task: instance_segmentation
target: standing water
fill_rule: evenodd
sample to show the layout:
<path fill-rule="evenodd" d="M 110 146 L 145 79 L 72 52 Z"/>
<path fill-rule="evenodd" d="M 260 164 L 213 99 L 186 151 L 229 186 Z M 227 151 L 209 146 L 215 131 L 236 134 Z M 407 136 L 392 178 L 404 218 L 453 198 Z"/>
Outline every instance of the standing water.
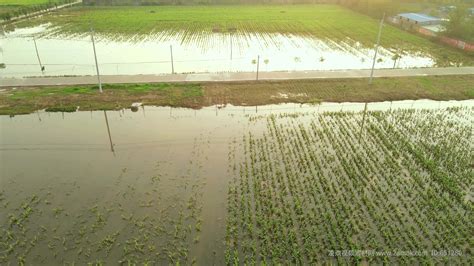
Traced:
<path fill-rule="evenodd" d="M 171 51 L 170 46 L 172 46 L 175 73 L 232 72 L 255 72 L 259 62 L 259 71 L 341 70 L 348 69 L 371 69 L 373 49 L 364 48 L 359 42 L 348 39 L 344 43 L 289 34 L 269 34 L 265 35 L 212 33 L 201 40 L 188 41 L 184 42 L 182 34 L 170 36 L 132 41 L 97 35 L 96 47 L 100 71 L 104 75 L 168 74 L 172 72 Z M 47 36 L 48 24 L 36 27 L 18 29 L 7 33 L 0 41 L 2 51 L 0 60 L 6 67 L 0 70 L 0 76 L 7 77 L 82 75 L 95 75 L 95 67 L 91 40 L 89 36 Z M 382 48 L 376 63 L 376 68 L 400 68 L 429 67 L 435 64 L 434 60 L 428 55 L 405 53 L 398 59 L 394 60 L 394 55 L 400 51 L 392 51 Z M 38 36 L 36 40 L 38 51 L 37 55 L 32 36 Z M 46 70 L 42 73 L 38 60 L 38 56 Z"/>
<path fill-rule="evenodd" d="M 228 168 L 231 158 L 230 147 L 240 141 L 245 131 L 257 136 L 265 131 L 265 121 L 253 118 L 270 116 L 306 114 L 302 121 L 330 112 L 360 112 L 365 108 L 363 103 L 324 103 L 320 105 L 287 104 L 251 107 L 213 106 L 198 110 L 164 107 L 141 107 L 136 113 L 128 110 L 63 113 L 38 112 L 34 114 L 0 118 L 0 157 L 2 163 L 0 181 L 0 203 L 3 213 L 0 217 L 1 243 L 0 263 L 15 261 L 36 264 L 104 263 L 129 263 L 138 262 L 160 264 L 190 264 L 196 262 L 202 265 L 223 264 L 224 258 L 228 187 L 231 176 Z M 427 109 L 442 109 L 450 107 L 474 107 L 473 100 L 441 102 L 423 100 L 415 101 L 372 103 L 368 105 L 368 110 Z"/>

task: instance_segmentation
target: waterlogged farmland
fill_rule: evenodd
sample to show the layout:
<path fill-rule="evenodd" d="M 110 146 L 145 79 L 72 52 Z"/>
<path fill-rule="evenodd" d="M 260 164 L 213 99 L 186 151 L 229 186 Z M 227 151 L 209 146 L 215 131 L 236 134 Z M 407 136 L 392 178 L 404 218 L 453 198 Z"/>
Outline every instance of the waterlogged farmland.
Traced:
<path fill-rule="evenodd" d="M 472 128 L 473 110 L 451 109 L 442 112 L 405 110 L 392 112 L 371 112 L 365 118 L 360 115 L 339 112 L 305 116 L 292 114 L 253 118 L 256 124 L 262 119 L 267 128 L 260 134 L 250 131 L 232 145 L 230 168 L 234 176 L 232 184 L 229 188 L 226 262 L 230 264 L 281 263 L 311 264 L 320 262 L 357 263 L 363 262 L 412 264 L 440 262 L 445 263 L 468 263 L 468 257 L 454 257 L 434 258 L 429 256 L 415 257 L 367 257 L 363 253 L 348 255 L 340 255 L 345 251 L 381 250 L 396 251 L 458 250 L 465 254 L 470 254 L 469 244 L 472 228 Z M 361 129 L 361 120 L 365 120 L 365 129 Z"/>
<path fill-rule="evenodd" d="M 96 36 L 98 59 L 102 74 L 108 75 L 127 74 L 159 74 L 175 72 L 179 73 L 202 72 L 256 71 L 257 65 L 261 71 L 327 70 L 346 69 L 367 69 L 371 67 L 374 45 L 378 29 L 378 21 L 338 6 L 324 5 L 274 5 L 270 6 L 175 6 L 73 8 L 6 26 L 2 42 L 4 67 L 0 73 L 7 77 L 50 75 L 94 75 L 94 66 L 90 30 L 92 25 Z M 472 65 L 474 57 L 436 44 L 386 24 L 381 41 L 382 47 L 376 68 L 399 68 Z M 40 70 L 32 37 L 37 39 L 38 52 L 45 69 L 44 74 Z M 171 47 L 172 45 L 174 65 L 171 64 Z"/>
<path fill-rule="evenodd" d="M 180 36 L 183 42 L 194 42 L 207 47 L 206 39 L 211 33 L 222 32 L 220 33 L 247 35 L 257 34 L 263 38 L 269 34 L 294 34 L 314 37 L 324 40 L 341 41 L 356 40 L 367 46 L 373 46 L 378 30 L 378 21 L 336 5 L 232 5 L 230 6 L 160 6 L 138 7 L 110 7 L 72 8 L 61 12 L 18 24 L 19 27 L 52 23 L 52 31 L 47 34 L 57 36 L 88 35 L 91 23 L 96 31 L 113 39 L 129 39 L 137 41 L 150 38 L 161 40 L 171 36 Z M 440 48 L 424 39 L 386 25 L 382 45 L 388 48 L 403 47 L 407 50 L 415 49 L 420 45 L 432 48 Z"/>
<path fill-rule="evenodd" d="M 371 65 L 372 49 L 363 48 L 359 43 L 355 45 L 360 51 L 355 51 L 352 47 L 342 44 L 329 43 L 316 39 L 294 35 L 271 34 L 272 43 L 265 43 L 265 40 L 257 36 L 239 36 L 235 35 L 231 37 L 221 33 L 213 33 L 208 39 L 209 45 L 202 47 L 195 43 L 181 43 L 181 37 L 170 37 L 163 41 L 145 40 L 137 43 L 128 41 L 99 41 L 96 46 L 101 74 L 106 75 L 159 74 L 206 72 L 216 73 L 223 72 L 249 72 L 256 71 L 258 63 L 260 72 L 265 71 L 290 71 L 352 69 L 369 69 Z M 38 63 L 33 40 L 26 37 L 14 37 L 16 33 L 11 33 L 4 42 L 3 55 L 6 68 L 0 70 L 5 77 L 79 75 L 94 75 L 96 71 L 90 38 L 84 37 L 71 40 L 45 39 L 37 39 L 36 41 L 45 71 L 41 72 Z M 384 49 L 380 54 L 379 68 L 391 68 L 395 65 L 402 68 L 415 67 L 428 67 L 434 64 L 433 59 L 419 55 L 411 55 L 401 58 L 395 62 L 390 51 Z M 173 65 L 171 62 L 170 45 L 173 51 Z"/>
<path fill-rule="evenodd" d="M 212 186 L 214 193 L 218 192 L 221 181 L 210 182 L 220 175 L 219 168 L 214 168 L 212 173 L 206 172 L 211 168 L 208 161 L 215 157 L 210 152 L 207 130 L 213 129 L 212 125 L 190 116 L 191 112 L 184 112 L 186 117 L 180 119 L 180 110 L 174 110 L 171 118 L 168 108 L 156 111 L 147 109 L 146 117 L 141 113 L 108 112 L 112 140 L 114 144 L 115 154 L 110 151 L 103 112 L 84 112 L 64 115 L 39 113 L 31 116 L 23 116 L 12 118 L 2 117 L 2 166 L 1 191 L 2 216 L 0 216 L 1 232 L 0 262 L 43 264 L 78 264 L 109 262 L 114 264 L 145 263 L 191 264 L 198 256 L 211 263 L 214 259 L 212 253 L 200 254 L 206 251 L 222 249 L 213 234 L 225 226 L 216 223 L 209 211 L 220 208 L 224 210 L 222 201 L 213 203 L 203 194 Z M 201 123 L 206 126 L 195 126 L 194 131 L 186 131 L 186 122 L 192 124 Z M 13 136 L 19 130 L 27 128 L 36 133 Z M 30 162 L 28 168 L 23 167 L 25 160 Z M 203 225 L 204 215 L 208 218 L 207 225 Z M 106 140 L 107 146 L 102 145 L 102 140 Z M 49 127 L 57 128 L 50 132 Z"/>
<path fill-rule="evenodd" d="M 361 262 L 469 264 L 472 256 L 469 244 L 472 237 L 472 127 L 474 112 L 472 101 L 450 102 L 420 101 L 370 103 L 364 115 L 364 104 L 337 104 L 305 105 L 291 104 L 253 107 L 213 106 L 198 110 L 162 107 L 144 107 L 137 111 L 103 111 L 64 113 L 39 112 L 25 116 L 1 117 L 0 155 L 2 162 L 0 194 L 2 213 L 0 217 L 0 263 L 53 264 L 117 263 L 126 264 L 227 264 Z M 336 256 L 340 250 L 416 251 L 455 250 L 454 256 L 402 256 L 352 257 Z"/>

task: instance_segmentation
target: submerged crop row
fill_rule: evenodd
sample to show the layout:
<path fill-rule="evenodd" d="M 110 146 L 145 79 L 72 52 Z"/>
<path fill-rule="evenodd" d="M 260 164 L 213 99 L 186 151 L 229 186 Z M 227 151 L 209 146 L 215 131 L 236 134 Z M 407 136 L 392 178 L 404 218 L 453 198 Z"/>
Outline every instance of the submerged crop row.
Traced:
<path fill-rule="evenodd" d="M 229 153 L 229 168 L 233 176 L 228 192 L 228 212 L 226 236 L 226 264 L 265 264 L 294 263 L 299 264 L 331 262 L 344 263 L 359 263 L 363 262 L 412 264 L 439 263 L 468 264 L 472 255 L 469 247 L 473 228 L 472 199 L 472 141 L 473 109 L 452 108 L 443 110 L 403 110 L 367 113 L 363 123 L 363 113 L 348 113 L 338 112 L 321 114 L 285 115 L 250 118 L 249 124 L 261 123 L 265 129 L 260 132 L 250 131 L 234 143 Z M 386 252 L 368 256 L 364 251 Z M 414 256 L 388 254 L 418 253 Z M 441 256 L 433 256 L 445 251 L 452 252 Z"/>
<path fill-rule="evenodd" d="M 37 265 L 102 265 L 106 264 L 123 265 L 194 264 L 198 258 L 191 251 L 192 247 L 199 243 L 203 220 L 202 215 L 202 170 L 203 158 L 199 142 L 195 141 L 189 163 L 184 167 L 179 164 L 178 169 L 170 162 L 157 162 L 152 170 L 153 176 L 144 176 L 141 171 L 133 171 L 124 167 L 108 186 L 108 190 L 97 192 L 95 186 L 91 186 L 92 194 L 80 185 L 80 180 L 69 182 L 60 182 L 40 187 L 31 196 L 24 192 L 14 179 L 5 179 L 4 186 L 0 193 L 0 264 Z"/>

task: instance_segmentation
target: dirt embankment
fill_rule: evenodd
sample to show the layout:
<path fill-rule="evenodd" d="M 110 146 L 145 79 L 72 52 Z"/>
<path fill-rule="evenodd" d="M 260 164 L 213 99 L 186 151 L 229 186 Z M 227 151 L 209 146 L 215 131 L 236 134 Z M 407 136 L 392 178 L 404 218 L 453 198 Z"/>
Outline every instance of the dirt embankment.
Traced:
<path fill-rule="evenodd" d="M 5 89 L 0 92 L 0 114 L 9 115 L 29 113 L 42 109 L 54 111 L 75 111 L 78 106 L 80 110 L 95 110 L 128 108 L 133 102 L 140 102 L 146 105 L 169 106 L 195 108 L 219 104 L 245 105 L 249 106 L 284 103 L 352 102 L 370 102 L 415 99 L 454 100 L 474 99 L 474 75 L 462 76 L 438 76 L 422 77 L 382 78 L 378 79 L 371 85 L 367 85 L 367 79 L 329 79 L 307 80 L 232 82 L 204 83 L 160 83 L 144 84 L 104 85 L 104 93 L 99 93 L 96 87 L 92 86 L 58 87 L 41 87 L 14 89 Z"/>

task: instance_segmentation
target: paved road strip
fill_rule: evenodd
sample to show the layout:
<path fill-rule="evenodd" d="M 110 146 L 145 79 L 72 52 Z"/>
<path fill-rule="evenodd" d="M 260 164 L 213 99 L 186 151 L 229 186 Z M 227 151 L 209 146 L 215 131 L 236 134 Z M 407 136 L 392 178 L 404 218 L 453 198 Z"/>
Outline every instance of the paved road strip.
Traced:
<path fill-rule="evenodd" d="M 256 72 L 234 72 L 230 73 L 206 73 L 184 74 L 141 75 L 101 75 L 102 83 L 116 84 L 135 83 L 174 82 L 208 82 L 243 81 L 249 81 L 256 80 Z M 307 71 L 285 72 L 259 72 L 259 80 L 280 80 L 303 79 L 346 78 L 367 78 L 370 74 L 370 70 L 339 70 L 335 71 Z M 71 77 L 41 77 L 19 78 L 0 78 L 0 87 L 44 86 L 73 85 L 89 85 L 97 83 L 97 76 L 73 76 Z M 474 67 L 457 67 L 455 68 L 428 68 L 406 69 L 385 69 L 375 70 L 374 77 L 399 77 L 422 76 L 451 75 L 470 75 L 474 74 Z"/>

